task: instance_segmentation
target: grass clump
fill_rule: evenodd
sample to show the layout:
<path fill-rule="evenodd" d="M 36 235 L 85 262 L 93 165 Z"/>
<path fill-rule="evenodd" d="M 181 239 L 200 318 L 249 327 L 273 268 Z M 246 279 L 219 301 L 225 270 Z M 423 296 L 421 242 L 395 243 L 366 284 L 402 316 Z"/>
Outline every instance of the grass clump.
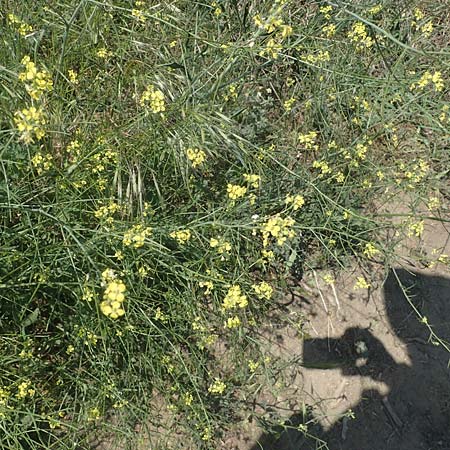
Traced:
<path fill-rule="evenodd" d="M 152 431 L 154 448 L 176 444 L 178 432 L 188 448 L 213 448 L 228 427 L 249 406 L 255 372 L 268 370 L 270 363 L 260 346 L 259 330 L 282 298 L 286 277 L 300 278 L 305 267 L 343 267 L 349 254 L 365 259 L 393 257 L 380 240 L 392 222 L 376 214 L 373 199 L 386 194 L 413 193 L 415 205 L 427 198 L 429 210 L 438 210 L 448 179 L 446 143 L 449 121 L 445 79 L 449 52 L 442 46 L 448 36 L 440 5 L 425 10 L 396 2 L 342 4 L 271 1 L 176 2 L 67 0 L 57 3 L 41 0 L 31 4 L 5 1 L 1 19 L 0 78 L 1 142 L 0 215 L 1 221 L 0 314 L 0 429 L 5 448 L 90 448 L 94 434 L 106 436 L 123 445 L 135 446 L 137 423 Z M 400 229 L 420 237 L 422 217 L 407 216 Z M 177 419 L 172 429 L 163 431 L 171 416 Z M 369 287 L 363 276 L 359 288 Z"/>

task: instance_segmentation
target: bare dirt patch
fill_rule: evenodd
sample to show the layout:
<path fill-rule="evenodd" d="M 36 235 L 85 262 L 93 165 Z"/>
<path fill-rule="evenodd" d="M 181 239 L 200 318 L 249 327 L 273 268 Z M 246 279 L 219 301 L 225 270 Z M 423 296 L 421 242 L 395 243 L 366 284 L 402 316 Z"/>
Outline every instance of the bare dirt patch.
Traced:
<path fill-rule="evenodd" d="M 332 450 L 437 450 L 450 449 L 450 352 L 444 347 L 450 339 L 450 277 L 447 265 L 438 262 L 430 266 L 429 261 L 450 253 L 449 234 L 445 224 L 426 219 L 424 239 L 401 243 L 397 253 L 406 264 L 389 269 L 375 263 L 367 275 L 372 287 L 368 290 L 354 290 L 355 279 L 363 273 L 356 267 L 343 272 L 333 287 L 324 282 L 321 273 L 308 273 L 302 281 L 301 294 L 289 308 L 289 313 L 307 318 L 301 334 L 293 326 L 271 331 L 272 353 L 290 362 L 276 393 L 262 394 L 259 403 L 269 416 L 282 418 L 284 425 L 259 435 L 256 423 L 249 421 L 225 441 L 222 448 L 245 450 L 287 450 L 328 448 Z M 415 308 L 443 341 L 439 342 L 431 336 L 427 324 L 423 323 Z M 411 261 L 420 261 L 412 266 Z"/>

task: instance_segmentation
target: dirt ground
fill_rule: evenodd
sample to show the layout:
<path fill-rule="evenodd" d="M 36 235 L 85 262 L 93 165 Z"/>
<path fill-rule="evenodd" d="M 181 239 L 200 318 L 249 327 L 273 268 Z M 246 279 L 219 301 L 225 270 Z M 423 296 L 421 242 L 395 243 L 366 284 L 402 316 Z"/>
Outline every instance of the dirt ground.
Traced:
<path fill-rule="evenodd" d="M 290 307 L 290 313 L 299 314 L 306 318 L 303 334 L 289 327 L 272 330 L 273 339 L 272 351 L 289 361 L 289 382 L 274 396 L 262 396 L 260 404 L 267 411 L 272 411 L 286 420 L 287 429 L 280 427 L 275 434 L 260 434 L 254 423 L 245 423 L 230 437 L 223 441 L 222 449 L 251 450 L 307 450 L 311 449 L 356 450 L 450 450 L 450 352 L 444 348 L 445 341 L 450 342 L 450 279 L 449 264 L 439 263 L 430 268 L 414 262 L 420 253 L 423 260 L 436 260 L 440 254 L 450 255 L 449 230 L 442 223 L 427 221 L 423 240 L 402 243 L 398 251 L 402 265 L 397 264 L 391 269 L 374 264 L 367 275 L 372 286 L 369 290 L 353 290 L 356 278 L 362 272 L 356 267 L 344 272 L 332 287 L 322 280 L 323 274 L 309 272 L 302 281 L 299 295 Z M 422 322 L 403 293 L 408 293 L 411 302 L 425 318 L 438 337 L 444 340 L 443 345 L 431 338 L 427 325 Z M 306 430 L 317 439 L 308 438 L 299 426 Z"/>

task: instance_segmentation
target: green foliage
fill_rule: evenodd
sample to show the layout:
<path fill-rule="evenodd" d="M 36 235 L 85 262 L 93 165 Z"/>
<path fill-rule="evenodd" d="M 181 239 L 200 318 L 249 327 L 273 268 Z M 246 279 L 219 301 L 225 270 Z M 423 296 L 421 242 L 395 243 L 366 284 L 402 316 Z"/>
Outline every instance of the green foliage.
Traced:
<path fill-rule="evenodd" d="M 284 1 L 143 2 L 93 0 L 50 2 L 43 0 L 32 3 L 6 1 L 1 15 L 0 117 L 2 128 L 0 143 L 0 300 L 0 430 L 5 448 L 89 448 L 95 432 L 134 446 L 136 423 L 158 430 L 176 416 L 175 428 L 192 448 L 217 448 L 215 441 L 248 405 L 243 399 L 255 393 L 254 372 L 268 373 L 271 365 L 260 346 L 259 330 L 282 297 L 286 277 L 299 277 L 306 266 L 344 266 L 349 255 L 370 258 L 390 255 L 380 242 L 391 222 L 373 213 L 374 199 L 386 192 L 413 191 L 417 199 L 436 197 L 431 209 L 439 207 L 439 189 L 448 181 L 448 152 L 444 152 L 450 121 L 443 75 L 448 67 L 448 51 L 441 46 L 449 36 L 438 4 L 422 12 L 405 3 L 385 2 L 378 7 L 357 2 L 350 9 L 345 6 Z M 268 282 L 274 292 L 254 288 Z M 177 446 L 173 437 L 165 447 Z"/>

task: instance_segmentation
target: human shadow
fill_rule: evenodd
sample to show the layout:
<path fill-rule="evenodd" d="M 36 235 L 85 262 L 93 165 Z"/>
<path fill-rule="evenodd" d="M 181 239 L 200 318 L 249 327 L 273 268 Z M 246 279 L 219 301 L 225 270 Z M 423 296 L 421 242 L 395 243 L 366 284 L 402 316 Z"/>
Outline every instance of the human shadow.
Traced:
<path fill-rule="evenodd" d="M 388 393 L 384 395 L 375 389 L 363 391 L 360 401 L 352 407 L 354 418 L 344 417 L 334 423 L 330 429 L 324 430 L 316 420 L 310 410 L 294 413 L 284 426 L 262 435 L 251 450 L 315 450 L 319 449 L 344 450 L 450 450 L 450 352 L 445 348 L 450 338 L 450 279 L 399 269 L 391 270 L 383 286 L 387 317 L 389 325 L 385 331 L 395 333 L 401 345 L 405 347 L 410 363 L 397 363 L 387 348 L 368 330 L 356 327 L 348 329 L 339 339 L 305 339 L 303 346 L 303 366 L 320 370 L 339 367 L 343 375 L 350 381 L 362 376 L 383 382 L 388 386 Z M 426 317 L 427 325 L 421 321 L 414 309 Z M 442 341 L 432 338 L 428 325 Z"/>

